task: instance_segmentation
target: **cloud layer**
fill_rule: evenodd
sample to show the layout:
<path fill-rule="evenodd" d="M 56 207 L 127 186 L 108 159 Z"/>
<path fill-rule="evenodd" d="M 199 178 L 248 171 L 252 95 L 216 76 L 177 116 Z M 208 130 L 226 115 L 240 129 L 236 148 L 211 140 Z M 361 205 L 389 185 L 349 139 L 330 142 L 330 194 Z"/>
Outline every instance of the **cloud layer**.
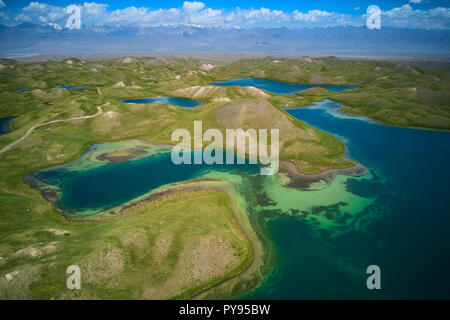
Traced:
<path fill-rule="evenodd" d="M 289 12 L 265 8 L 253 9 L 245 9 L 237 8 L 232 11 L 208 8 L 203 2 L 191 1 L 186 1 L 181 8 L 175 8 L 152 10 L 145 7 L 138 7 L 133 6 L 118 10 L 110 10 L 107 4 L 92 2 L 79 5 L 81 16 L 81 26 L 99 26 L 103 25 L 149 27 L 158 26 L 177 26 L 184 25 L 206 27 L 239 28 L 264 27 L 277 27 L 284 26 L 294 28 L 315 27 L 352 26 L 361 26 L 365 24 L 365 7 L 357 10 L 362 14 L 358 16 L 320 10 L 313 10 L 306 12 L 295 11 Z M 424 29 L 450 29 L 450 8 L 439 7 L 427 10 L 415 10 L 409 3 L 400 7 L 387 11 L 383 11 L 381 19 L 383 27 L 419 28 Z M 10 25 L 28 22 L 52 25 L 56 28 L 66 26 L 70 14 L 67 13 L 67 7 L 55 6 L 38 2 L 31 2 L 28 6 L 24 7 L 19 13 L 11 17 L 0 11 L 0 23 Z M 409 0 L 410 3 L 419 3 L 419 0 Z M 0 0 L 0 8 L 4 7 L 4 2 Z"/>

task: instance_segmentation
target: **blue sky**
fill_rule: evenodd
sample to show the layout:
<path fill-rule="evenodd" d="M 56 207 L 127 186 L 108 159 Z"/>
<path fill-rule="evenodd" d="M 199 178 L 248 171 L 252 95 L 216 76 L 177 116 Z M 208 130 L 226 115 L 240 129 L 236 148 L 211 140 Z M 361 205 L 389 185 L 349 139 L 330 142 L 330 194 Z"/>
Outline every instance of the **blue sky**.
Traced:
<path fill-rule="evenodd" d="M 166 0 L 162 1 L 152 0 L 127 1 L 113 0 L 99 0 L 95 2 L 67 0 L 43 0 L 34 2 L 22 0 L 0 0 L 0 23 L 10 25 L 27 22 L 52 25 L 56 28 L 65 28 L 68 15 L 66 11 L 67 6 L 74 4 L 80 8 L 81 16 L 80 27 L 96 25 L 103 25 L 138 26 L 142 27 L 162 25 L 192 25 L 202 27 L 246 28 L 255 27 L 276 27 L 285 26 L 295 28 L 311 27 L 354 26 L 360 26 L 365 24 L 365 15 L 368 5 L 378 5 L 382 11 L 382 26 L 410 28 L 439 29 L 450 29 L 450 0 L 361 0 L 357 1 L 347 0 L 319 0 L 311 1 L 299 0 L 295 1 L 277 0 L 218 0 L 188 1 Z"/>
<path fill-rule="evenodd" d="M 293 10 L 307 11 L 317 9 L 333 12 L 338 12 L 356 15 L 354 8 L 358 7 L 362 8 L 366 8 L 370 5 L 376 4 L 383 10 L 389 10 L 406 4 L 410 0 L 360 0 L 356 1 L 348 0 L 298 0 L 294 1 L 278 0 L 207 0 L 202 2 L 208 7 L 215 9 L 223 9 L 231 11 L 238 7 L 246 9 L 257 8 L 263 7 L 273 9 L 287 11 L 295 11 Z M 149 0 L 128 1 L 118 0 L 108 0 L 100 1 L 96 3 L 103 3 L 108 4 L 111 10 L 122 9 L 132 6 L 139 7 L 147 7 L 151 9 L 168 8 L 181 8 L 184 1 L 176 0 L 165 0 L 161 1 Z M 424 0 L 414 6 L 419 9 L 429 9 L 439 7 L 450 7 L 450 1 L 442 0 Z M 33 1 L 25 0 L 3 0 L 7 7 L 17 11 L 26 6 Z M 58 6 L 66 6 L 72 4 L 82 4 L 86 1 L 62 0 L 45 0 L 40 2 Z"/>

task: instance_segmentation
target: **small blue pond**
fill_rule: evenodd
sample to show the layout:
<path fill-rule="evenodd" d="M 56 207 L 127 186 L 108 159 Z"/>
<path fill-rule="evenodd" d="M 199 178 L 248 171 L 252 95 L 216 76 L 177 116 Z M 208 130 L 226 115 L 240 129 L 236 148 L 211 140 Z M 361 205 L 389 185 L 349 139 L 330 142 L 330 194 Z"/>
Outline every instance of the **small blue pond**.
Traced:
<path fill-rule="evenodd" d="M 9 123 L 17 117 L 8 117 L 6 118 L 0 118 L 0 135 L 2 135 L 11 132 L 11 129 Z"/>
<path fill-rule="evenodd" d="M 185 98 L 181 98 L 169 97 L 164 96 L 164 97 L 143 98 L 137 99 L 130 99 L 122 100 L 122 102 L 127 103 L 150 104 L 170 104 L 185 108 L 192 108 L 196 107 L 200 105 L 200 102 L 191 99 Z"/>
<path fill-rule="evenodd" d="M 79 86 L 63 85 L 57 85 L 56 87 L 68 89 L 81 89 L 88 88 L 91 86 Z"/>

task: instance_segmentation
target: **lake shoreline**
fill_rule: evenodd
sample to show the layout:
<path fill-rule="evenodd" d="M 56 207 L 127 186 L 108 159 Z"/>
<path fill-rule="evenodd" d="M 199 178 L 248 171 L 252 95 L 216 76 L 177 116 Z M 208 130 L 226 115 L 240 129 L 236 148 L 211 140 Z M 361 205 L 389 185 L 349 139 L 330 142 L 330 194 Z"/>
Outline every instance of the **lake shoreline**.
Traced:
<path fill-rule="evenodd" d="M 279 172 L 286 174 L 290 181 L 287 184 L 288 187 L 299 189 L 305 189 L 309 188 L 311 184 L 321 181 L 325 181 L 328 183 L 332 181 L 336 175 L 363 176 L 367 174 L 369 170 L 363 165 L 357 162 L 355 162 L 355 166 L 348 168 L 329 168 L 317 174 L 305 174 L 301 173 L 297 165 L 292 161 L 280 161 L 280 167 Z M 350 159 L 348 160 L 355 161 L 351 159 Z"/>
<path fill-rule="evenodd" d="M 322 100 L 313 101 L 313 104 L 309 105 L 299 106 L 284 106 L 283 109 L 288 110 L 292 110 L 308 108 L 313 107 L 319 104 L 324 103 L 328 101 L 331 101 L 340 105 L 340 106 L 334 109 L 334 111 L 345 116 L 351 117 L 358 120 L 358 117 L 363 117 L 375 124 L 391 127 L 398 128 L 410 129 L 415 130 L 432 131 L 441 132 L 450 132 L 450 129 L 440 128 L 424 127 L 416 126 L 400 125 L 392 124 L 382 121 L 374 119 L 368 115 L 362 114 L 356 114 L 345 112 L 347 110 L 352 110 L 353 108 L 352 106 L 346 105 L 336 100 L 331 97 L 323 97 Z"/>

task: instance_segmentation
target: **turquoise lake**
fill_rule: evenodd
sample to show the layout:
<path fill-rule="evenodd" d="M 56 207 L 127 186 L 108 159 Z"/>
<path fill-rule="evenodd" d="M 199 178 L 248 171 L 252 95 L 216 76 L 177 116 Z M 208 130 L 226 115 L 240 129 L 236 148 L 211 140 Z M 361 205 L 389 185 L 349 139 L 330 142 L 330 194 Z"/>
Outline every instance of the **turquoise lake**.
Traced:
<path fill-rule="evenodd" d="M 283 82 L 265 79 L 249 78 L 242 79 L 234 79 L 225 81 L 221 81 L 212 83 L 213 85 L 220 86 L 251 86 L 277 94 L 282 95 L 294 94 L 296 92 L 315 87 L 320 87 L 328 89 L 332 91 L 337 92 L 349 89 L 358 89 L 358 87 L 352 86 L 339 86 L 317 85 L 306 85 L 285 83 Z"/>
<path fill-rule="evenodd" d="M 152 97 L 154 98 L 150 98 L 130 99 L 122 100 L 122 102 L 127 103 L 154 104 L 170 104 L 185 108 L 193 108 L 199 106 L 201 103 L 197 101 L 190 99 L 186 98 L 164 97 Z"/>
<path fill-rule="evenodd" d="M 30 174 L 33 178 L 45 184 L 58 187 L 63 195 L 54 203 L 57 207 L 69 214 L 78 215 L 84 215 L 83 211 L 106 210 L 113 207 L 121 205 L 166 184 L 194 179 L 207 172 L 214 171 L 257 173 L 260 167 L 256 165 L 208 165 L 204 164 L 198 165 L 175 165 L 171 160 L 170 150 L 166 148 L 164 152 L 134 160 L 124 162 L 110 163 L 88 169 L 79 170 L 65 166 L 40 171 Z M 86 150 L 86 154 L 96 149 L 98 145 L 94 145 Z"/>

